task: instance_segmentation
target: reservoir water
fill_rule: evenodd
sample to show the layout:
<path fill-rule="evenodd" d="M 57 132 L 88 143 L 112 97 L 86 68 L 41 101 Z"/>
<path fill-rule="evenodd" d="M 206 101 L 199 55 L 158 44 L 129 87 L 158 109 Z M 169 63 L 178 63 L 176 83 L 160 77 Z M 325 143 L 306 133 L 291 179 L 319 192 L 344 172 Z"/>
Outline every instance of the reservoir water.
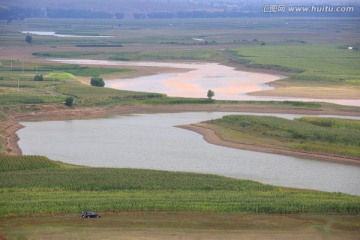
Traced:
<path fill-rule="evenodd" d="M 106 87 L 117 89 L 126 90 L 148 92 L 155 92 L 167 94 L 169 96 L 202 98 L 206 97 L 206 93 L 210 89 L 215 92 L 215 99 L 220 100 L 240 100 L 263 101 L 283 101 L 328 102 L 343 105 L 360 106 L 360 99 L 346 99 L 346 95 L 343 99 L 320 99 L 270 96 L 253 96 L 249 93 L 273 89 L 267 84 L 280 79 L 284 77 L 282 76 L 264 73 L 260 73 L 240 71 L 233 67 L 223 65 L 216 63 L 185 63 L 126 61 L 93 60 L 89 59 L 50 59 L 53 61 L 68 64 L 79 64 L 105 66 L 131 66 L 154 67 L 185 69 L 187 71 L 162 74 L 164 73 L 134 78 L 123 79 L 115 79 L 106 81 Z"/>
<path fill-rule="evenodd" d="M 69 38 L 110 38 L 114 36 L 104 36 L 98 35 L 94 36 L 88 35 L 79 35 L 63 34 L 59 34 L 55 32 L 51 31 L 23 31 L 20 33 L 29 34 L 30 34 L 42 36 L 52 36 L 64 38 L 68 37 Z"/>
<path fill-rule="evenodd" d="M 41 155 L 68 163 L 98 167 L 135 168 L 206 173 L 221 175 L 236 178 L 254 180 L 274 185 L 334 192 L 339 192 L 360 195 L 360 167 L 327 162 L 302 159 L 292 157 L 227 148 L 210 144 L 204 141 L 202 135 L 173 126 L 194 123 L 206 120 L 218 118 L 228 113 L 206 112 L 195 112 L 197 113 L 141 114 L 130 115 L 88 120 L 21 122 L 25 127 L 17 132 L 20 139 L 19 145 L 24 154 Z M 296 115 L 275 114 L 279 116 L 291 119 Z M 264 115 L 276 115 L 274 114 L 260 114 Z"/>

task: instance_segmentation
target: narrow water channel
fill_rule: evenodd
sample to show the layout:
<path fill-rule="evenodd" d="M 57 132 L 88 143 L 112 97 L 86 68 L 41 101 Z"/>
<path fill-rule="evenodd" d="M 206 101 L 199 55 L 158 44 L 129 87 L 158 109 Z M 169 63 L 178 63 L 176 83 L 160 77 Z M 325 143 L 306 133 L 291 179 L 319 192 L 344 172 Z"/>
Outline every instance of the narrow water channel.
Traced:
<path fill-rule="evenodd" d="M 218 118 L 228 113 L 204 112 L 195 112 L 197 113 L 141 114 L 130 115 L 88 120 L 22 122 L 25 127 L 17 132 L 20 139 L 19 145 L 24 154 L 41 155 L 68 163 L 98 167 L 135 168 L 206 173 L 221 175 L 236 178 L 254 180 L 274 185 L 334 192 L 339 192 L 360 195 L 360 167 L 303 159 L 292 157 L 227 148 L 210 144 L 204 141 L 201 135 L 193 132 L 173 127 L 177 125 L 195 123 L 206 120 Z M 296 115 L 276 114 L 260 114 L 264 115 L 273 115 L 293 119 Z"/>

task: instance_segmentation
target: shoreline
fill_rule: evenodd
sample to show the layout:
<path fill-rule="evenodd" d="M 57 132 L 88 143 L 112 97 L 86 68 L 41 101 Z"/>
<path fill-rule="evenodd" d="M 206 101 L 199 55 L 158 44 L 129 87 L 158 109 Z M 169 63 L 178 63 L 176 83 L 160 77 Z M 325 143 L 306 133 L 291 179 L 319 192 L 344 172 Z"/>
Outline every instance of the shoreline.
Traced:
<path fill-rule="evenodd" d="M 360 161 L 353 159 L 345 157 L 336 156 L 328 154 L 316 153 L 286 149 L 265 146 L 250 144 L 235 142 L 222 139 L 216 132 L 215 130 L 208 125 L 201 123 L 194 124 L 184 125 L 175 126 L 182 129 L 190 130 L 197 133 L 203 136 L 203 139 L 207 142 L 211 144 L 232 148 L 266 153 L 283 155 L 308 159 L 312 160 L 323 161 L 331 162 L 336 163 L 360 166 Z"/>
<path fill-rule="evenodd" d="M 4 137 L 5 143 L 4 145 L 5 149 L 5 153 L 8 155 L 22 155 L 22 151 L 19 146 L 18 144 L 19 138 L 16 133 L 16 132 L 24 127 L 17 121 L 12 117 L 8 117 L 8 119 L 3 123 L 5 123 L 3 129 L 5 133 Z"/>
<path fill-rule="evenodd" d="M 94 107 L 72 108 L 66 108 L 61 105 L 45 105 L 39 106 L 40 110 L 36 111 L 21 112 L 15 113 L 10 113 L 5 125 L 5 144 L 6 154 L 11 155 L 21 155 L 22 153 L 18 145 L 19 139 L 16 132 L 24 127 L 18 122 L 25 121 L 56 121 L 83 119 L 90 119 L 108 117 L 118 115 L 141 114 L 171 113 L 184 112 L 231 112 L 268 113 L 302 114 L 313 115 L 337 115 L 360 116 L 360 112 L 356 112 L 343 110 L 332 110 L 306 109 L 302 108 L 296 109 L 287 106 L 280 108 L 266 106 L 259 104 L 254 105 L 238 104 L 231 105 L 223 104 L 199 105 L 192 105 L 120 105 L 109 107 Z M 177 126 L 185 129 L 194 131 L 203 135 L 205 140 L 211 143 L 224 146 L 263 152 L 274 153 L 291 156 L 304 157 L 308 159 L 323 160 L 328 160 L 340 163 L 360 165 L 360 161 L 339 157 L 330 156 L 313 153 L 295 152 L 287 150 L 274 149 L 257 146 L 227 142 L 216 137 L 210 129 L 199 128 L 197 123 L 185 126 Z"/>

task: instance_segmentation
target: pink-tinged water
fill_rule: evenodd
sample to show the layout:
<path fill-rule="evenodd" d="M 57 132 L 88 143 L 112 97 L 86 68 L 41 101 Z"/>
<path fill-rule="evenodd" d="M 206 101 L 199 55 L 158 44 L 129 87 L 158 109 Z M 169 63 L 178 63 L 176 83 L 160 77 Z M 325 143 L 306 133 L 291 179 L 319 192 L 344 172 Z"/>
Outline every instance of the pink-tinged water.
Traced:
<path fill-rule="evenodd" d="M 186 69 L 186 71 L 182 72 L 159 74 L 134 78 L 118 79 L 106 81 L 106 87 L 117 89 L 135 91 L 163 93 L 173 97 L 206 98 L 209 88 L 216 93 L 214 99 L 223 100 L 241 100 L 264 101 L 285 101 L 326 102 L 344 105 L 356 106 L 360 106 L 360 99 L 322 99 L 300 98 L 265 96 L 252 96 L 248 93 L 259 91 L 272 89 L 267 83 L 281 79 L 283 76 L 261 73 L 248 72 L 236 70 L 235 68 L 215 63 L 185 63 L 141 62 L 130 62 L 114 61 L 96 60 L 78 59 L 64 60 L 58 59 L 53 61 L 70 64 L 76 64 L 118 66 L 135 66 L 164 67 Z"/>

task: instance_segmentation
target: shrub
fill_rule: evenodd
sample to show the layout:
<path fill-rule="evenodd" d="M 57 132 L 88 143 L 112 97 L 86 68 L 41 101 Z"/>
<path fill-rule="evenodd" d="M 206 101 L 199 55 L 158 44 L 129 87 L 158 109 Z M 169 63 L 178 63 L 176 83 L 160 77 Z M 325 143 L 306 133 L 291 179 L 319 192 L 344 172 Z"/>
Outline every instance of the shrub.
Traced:
<path fill-rule="evenodd" d="M 42 75 L 41 74 L 37 74 L 36 76 L 35 74 L 34 81 L 43 81 L 44 79 Z"/>
<path fill-rule="evenodd" d="M 74 100 L 74 98 L 72 97 L 67 97 L 65 101 L 65 105 L 69 107 L 73 106 Z"/>
<path fill-rule="evenodd" d="M 92 77 L 91 80 L 91 85 L 93 86 L 100 87 L 104 87 L 105 85 L 105 83 L 102 78 L 98 77 Z"/>

